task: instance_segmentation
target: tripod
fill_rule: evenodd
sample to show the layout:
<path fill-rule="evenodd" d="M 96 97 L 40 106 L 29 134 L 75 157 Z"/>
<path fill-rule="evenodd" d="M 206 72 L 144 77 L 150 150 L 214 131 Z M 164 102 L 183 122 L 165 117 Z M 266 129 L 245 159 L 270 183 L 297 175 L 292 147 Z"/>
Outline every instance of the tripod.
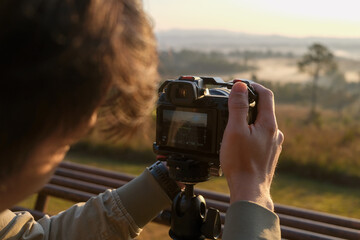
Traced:
<path fill-rule="evenodd" d="M 171 215 L 171 228 L 169 232 L 170 237 L 175 240 L 201 240 L 207 238 L 212 239 L 216 239 L 219 237 L 221 230 L 221 224 L 219 211 L 214 208 L 207 209 L 204 197 L 200 195 L 195 195 L 194 190 L 194 185 L 198 182 L 206 181 L 209 177 L 209 164 L 189 159 L 169 157 L 167 161 L 169 168 L 170 177 L 185 184 L 185 189 L 178 194 L 173 200 Z"/>

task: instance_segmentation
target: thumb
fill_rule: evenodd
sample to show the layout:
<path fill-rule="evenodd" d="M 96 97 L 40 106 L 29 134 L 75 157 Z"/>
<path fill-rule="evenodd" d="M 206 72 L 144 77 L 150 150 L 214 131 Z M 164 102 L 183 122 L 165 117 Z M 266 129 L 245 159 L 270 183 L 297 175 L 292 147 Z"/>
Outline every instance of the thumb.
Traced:
<path fill-rule="evenodd" d="M 248 97 L 248 93 L 246 84 L 241 82 L 237 82 L 232 88 L 229 98 L 228 102 L 229 114 L 229 123 L 248 127 L 247 116 L 249 108 Z"/>

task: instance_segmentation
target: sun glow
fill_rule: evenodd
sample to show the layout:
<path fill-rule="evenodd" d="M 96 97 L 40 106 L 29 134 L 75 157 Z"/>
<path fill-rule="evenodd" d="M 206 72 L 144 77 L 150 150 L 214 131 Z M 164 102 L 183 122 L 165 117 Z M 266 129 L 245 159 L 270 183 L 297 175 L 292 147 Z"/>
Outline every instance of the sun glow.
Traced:
<path fill-rule="evenodd" d="M 360 37 L 360 14 L 357 12 L 360 6 L 360 2 L 352 0 L 335 1 L 313 0 L 292 1 L 284 0 L 266 1 L 268 0 L 198 0 L 194 1 L 188 0 L 176 1 L 170 0 L 148 0 L 144 2 L 145 8 L 153 18 L 156 31 L 178 28 L 183 29 L 220 29 L 240 32 L 260 34 L 274 34 L 298 37 L 312 36 L 329 37 Z"/>

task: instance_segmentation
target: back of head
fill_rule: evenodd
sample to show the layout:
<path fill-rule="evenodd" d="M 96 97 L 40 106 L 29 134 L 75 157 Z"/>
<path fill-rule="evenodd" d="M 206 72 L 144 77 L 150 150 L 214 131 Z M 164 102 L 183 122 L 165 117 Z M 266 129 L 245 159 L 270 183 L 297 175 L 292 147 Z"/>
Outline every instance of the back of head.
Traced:
<path fill-rule="evenodd" d="M 52 134 L 60 131 L 64 136 L 70 134 L 102 104 L 107 103 L 103 112 L 112 124 L 109 128 L 115 130 L 117 134 L 126 134 L 125 130 L 130 130 L 139 126 L 150 110 L 153 103 L 157 77 L 157 61 L 155 41 L 147 16 L 143 13 L 140 1 L 130 0 L 109 0 L 105 1 L 95 0 L 2 0 L 0 4 L 0 161 L 0 180 L 8 176 L 23 165 L 34 147 L 39 144 Z"/>

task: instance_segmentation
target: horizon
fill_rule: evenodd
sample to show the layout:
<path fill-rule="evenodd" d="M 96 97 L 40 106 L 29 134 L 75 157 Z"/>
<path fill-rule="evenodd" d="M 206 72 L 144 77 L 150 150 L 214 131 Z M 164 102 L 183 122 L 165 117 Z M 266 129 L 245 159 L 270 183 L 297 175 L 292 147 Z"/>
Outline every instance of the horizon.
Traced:
<path fill-rule="evenodd" d="M 360 35 L 355 37 L 333 36 L 318 36 L 314 35 L 304 36 L 294 36 L 283 34 L 275 34 L 267 33 L 269 34 L 263 33 L 252 33 L 243 31 L 239 31 L 223 29 L 211 29 L 201 28 L 197 29 L 191 28 L 179 28 L 175 27 L 175 28 L 164 29 L 156 30 L 155 31 L 156 34 L 169 32 L 184 31 L 195 32 L 197 31 L 202 32 L 225 32 L 233 34 L 237 34 L 241 35 L 241 34 L 245 35 L 254 36 L 263 36 L 276 37 L 280 37 L 296 39 L 310 39 L 314 38 L 323 39 L 339 39 L 339 40 L 343 39 L 356 40 L 360 39 Z"/>
<path fill-rule="evenodd" d="M 249 34 L 242 32 L 237 32 L 219 29 L 196 29 L 172 29 L 168 30 L 163 30 L 155 33 L 158 41 L 158 47 L 160 50 L 175 49 L 190 49 L 204 51 L 219 51 L 228 52 L 234 50 L 245 50 L 266 51 L 270 50 L 283 53 L 290 53 L 297 55 L 302 55 L 312 43 L 319 43 L 326 46 L 338 57 L 352 59 L 358 61 L 360 60 L 360 38 L 332 37 L 318 37 L 314 36 L 304 37 L 295 37 L 270 34 Z"/>

